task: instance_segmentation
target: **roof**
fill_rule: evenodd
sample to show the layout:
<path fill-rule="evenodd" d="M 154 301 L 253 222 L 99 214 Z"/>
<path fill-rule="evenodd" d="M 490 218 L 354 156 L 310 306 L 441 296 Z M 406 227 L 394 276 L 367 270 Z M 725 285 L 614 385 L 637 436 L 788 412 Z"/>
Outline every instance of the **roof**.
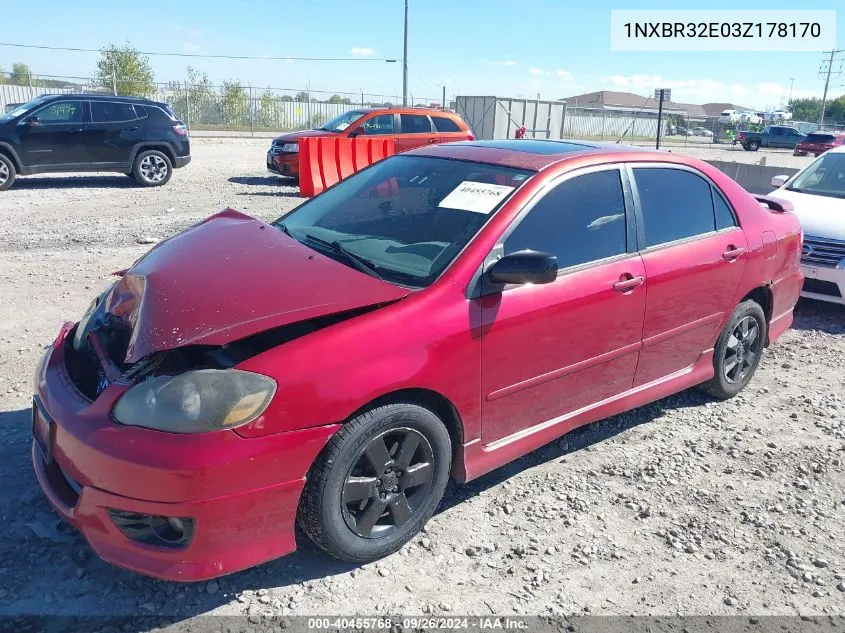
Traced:
<path fill-rule="evenodd" d="M 120 96 L 99 93 L 62 93 L 60 94 L 44 94 L 40 96 L 54 98 L 91 100 L 98 101 L 103 100 L 115 102 L 142 103 L 154 104 L 161 103 L 144 97 Z"/>
<path fill-rule="evenodd" d="M 564 98 L 568 105 L 582 107 L 615 107 L 637 109 L 652 109 L 657 110 L 659 106 L 659 101 L 652 98 L 626 92 L 606 91 L 598 91 Z M 663 106 L 664 110 L 684 110 L 684 104 L 664 100 Z"/>
<path fill-rule="evenodd" d="M 742 106 L 731 103 L 717 102 L 706 103 L 701 106 L 709 117 L 719 116 L 723 111 L 728 110 L 749 111 L 753 111 L 753 108 Z"/>
<path fill-rule="evenodd" d="M 457 115 L 454 111 L 438 107 L 420 106 L 366 106 L 364 107 L 355 108 L 355 111 L 365 112 L 382 111 L 393 113 L 405 113 L 409 114 L 430 113 L 435 113 L 439 115 Z"/>
<path fill-rule="evenodd" d="M 537 171 L 571 157 L 606 153 L 611 154 L 649 153 L 661 157 L 672 155 L 647 148 L 610 143 L 562 140 L 505 139 L 486 141 L 469 141 L 429 145 L 402 153 L 407 154 L 458 159 L 500 165 L 507 167 Z"/>

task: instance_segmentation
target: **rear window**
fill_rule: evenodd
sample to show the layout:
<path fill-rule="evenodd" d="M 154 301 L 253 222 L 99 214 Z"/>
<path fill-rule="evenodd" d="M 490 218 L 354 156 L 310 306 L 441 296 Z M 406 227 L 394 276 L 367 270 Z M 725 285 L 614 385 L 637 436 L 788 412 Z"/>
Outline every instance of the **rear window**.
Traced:
<path fill-rule="evenodd" d="M 688 171 L 671 168 L 634 168 L 634 177 L 642 207 L 643 225 L 646 248 L 691 237 L 714 231 L 716 227 L 711 189 L 710 184 L 702 178 Z"/>
<path fill-rule="evenodd" d="M 462 131 L 459 125 L 453 120 L 447 117 L 435 116 L 431 116 L 433 123 L 434 121 L 435 129 L 439 132 L 460 132 Z"/>
<path fill-rule="evenodd" d="M 835 136 L 831 134 L 826 134 L 812 133 L 806 136 L 805 142 L 810 143 L 829 143 L 835 141 Z"/>

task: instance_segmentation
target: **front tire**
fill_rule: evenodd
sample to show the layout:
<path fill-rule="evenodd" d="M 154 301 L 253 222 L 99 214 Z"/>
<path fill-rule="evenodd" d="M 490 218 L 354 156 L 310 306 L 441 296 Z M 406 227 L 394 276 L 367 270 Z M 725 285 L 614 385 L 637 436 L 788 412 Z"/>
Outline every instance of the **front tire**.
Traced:
<path fill-rule="evenodd" d="M 759 150 L 760 146 L 759 142 L 753 141 L 748 144 L 747 149 L 750 151 L 755 151 Z"/>
<path fill-rule="evenodd" d="M 722 400 L 734 397 L 748 384 L 759 366 L 767 334 L 767 324 L 764 312 L 760 305 L 754 301 L 746 300 L 737 307 L 720 335 L 714 350 L 714 378 L 699 386 L 705 393 Z"/>
<path fill-rule="evenodd" d="M 430 410 L 418 404 L 410 402 L 384 405 L 363 413 L 345 424 L 329 441 L 309 472 L 300 503 L 298 518 L 301 527 L 317 546 L 337 558 L 358 563 L 370 562 L 397 551 L 417 534 L 436 510 L 445 489 L 450 472 L 452 449 L 449 434 L 442 421 Z"/>
<path fill-rule="evenodd" d="M 3 154 L 0 154 L 0 191 L 9 189 L 14 183 L 16 179 L 16 170 L 14 164 L 10 158 Z"/>
<path fill-rule="evenodd" d="M 172 163 L 167 155 L 157 150 L 148 150 L 139 153 L 135 160 L 133 167 L 132 176 L 142 185 L 148 187 L 161 186 L 167 183 L 171 177 L 173 172 Z"/>

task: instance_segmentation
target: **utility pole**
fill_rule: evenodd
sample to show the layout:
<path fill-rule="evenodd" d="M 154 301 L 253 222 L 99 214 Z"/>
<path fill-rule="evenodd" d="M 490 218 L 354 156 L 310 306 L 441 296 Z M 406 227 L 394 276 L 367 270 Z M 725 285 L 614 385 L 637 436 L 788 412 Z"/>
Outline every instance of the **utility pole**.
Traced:
<path fill-rule="evenodd" d="M 791 103 L 792 97 L 792 91 L 795 78 L 793 77 L 788 79 L 790 79 L 790 85 L 789 96 L 787 104 Z"/>
<path fill-rule="evenodd" d="M 662 119 L 664 99 L 671 102 L 671 91 L 668 89 L 655 89 L 654 99 L 659 99 L 659 104 L 656 135 L 656 149 L 660 149 L 660 142 Z"/>
<path fill-rule="evenodd" d="M 820 75 L 826 75 L 822 102 L 821 107 L 821 112 L 819 122 L 819 129 L 823 127 L 825 113 L 825 109 L 828 91 L 831 76 L 838 77 L 842 73 L 841 69 L 833 73 L 833 66 L 836 55 L 845 51 L 845 49 L 832 49 L 830 52 L 830 56 L 827 62 L 827 67 L 825 71 L 824 64 L 820 70 Z"/>
<path fill-rule="evenodd" d="M 403 56 L 403 106 L 407 106 L 408 86 L 408 0 L 405 0 L 404 5 L 404 33 Z"/>
<path fill-rule="evenodd" d="M 446 85 L 444 84 L 442 88 L 442 108 L 446 110 Z"/>

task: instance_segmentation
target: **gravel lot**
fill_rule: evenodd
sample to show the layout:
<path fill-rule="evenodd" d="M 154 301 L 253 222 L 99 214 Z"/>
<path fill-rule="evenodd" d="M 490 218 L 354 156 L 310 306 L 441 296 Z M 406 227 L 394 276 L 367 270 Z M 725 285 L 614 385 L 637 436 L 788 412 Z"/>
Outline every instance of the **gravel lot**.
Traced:
<path fill-rule="evenodd" d="M 6 532 L 0 555 L 0 614 L 139 614 L 188 620 L 202 614 L 312 614 L 392 613 L 651 614 L 832 614 L 845 612 L 845 372 L 845 309 L 812 302 L 799 303 L 794 328 L 766 353 L 762 367 L 747 390 L 729 403 L 715 403 L 693 390 L 573 432 L 560 441 L 463 487 L 451 483 L 442 506 L 421 537 L 380 563 L 357 567 L 331 560 L 303 540 L 297 554 L 213 582 L 181 585 L 150 580 L 112 567 L 93 556 L 83 538 L 57 520 L 37 487 L 29 462 L 29 416 L 31 376 L 37 360 L 63 321 L 78 318 L 112 271 L 129 265 L 153 243 L 228 205 L 270 220 L 298 203 L 295 190 L 263 171 L 266 139 L 201 139 L 194 141 L 194 161 L 162 189 L 145 190 L 119 175 L 28 178 L 0 196 L 0 475 L 0 512 Z M 802 166 L 810 159 L 767 151 L 768 163 Z M 722 150 L 752 163 L 764 154 Z"/>

